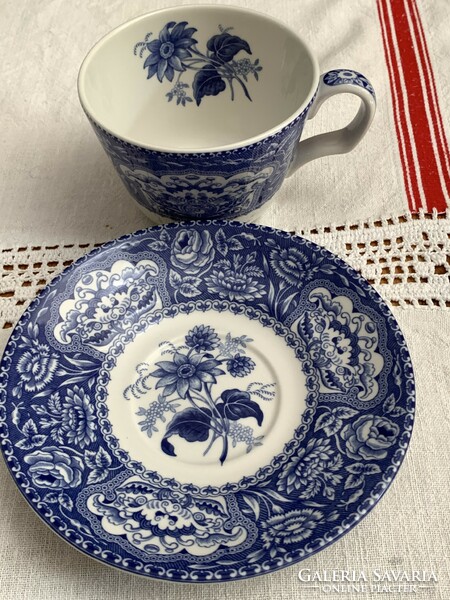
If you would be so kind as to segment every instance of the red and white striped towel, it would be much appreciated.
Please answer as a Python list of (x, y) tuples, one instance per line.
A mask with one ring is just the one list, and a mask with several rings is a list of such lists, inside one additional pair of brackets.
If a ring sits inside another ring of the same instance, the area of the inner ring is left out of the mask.
[(416, 0), (377, 0), (380, 22), (391, 89), (392, 106), (395, 122), (399, 153), (401, 158), (405, 188), (410, 210), (415, 213), (419, 210), (445, 212), (449, 204), (450, 190), (450, 163), (449, 150), (440, 107), (432, 60), (428, 47), (426, 35)]

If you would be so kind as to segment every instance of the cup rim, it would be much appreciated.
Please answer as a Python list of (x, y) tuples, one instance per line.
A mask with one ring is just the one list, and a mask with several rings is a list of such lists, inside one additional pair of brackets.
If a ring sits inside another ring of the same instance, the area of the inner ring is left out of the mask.
[[(110, 135), (128, 144), (141, 148), (161, 153), (176, 154), (193, 154), (216, 153), (231, 151), (253, 145), (277, 134), (297, 119), (309, 105), (317, 89), (319, 82), (319, 67), (318, 62), (308, 43), (293, 29), (280, 20), (260, 11), (231, 5), (203, 4), (189, 4), (187, 5), (179, 5), (151, 11), (131, 19), (112, 29), (98, 40), (91, 48), (83, 60), (78, 73), (77, 82), (78, 97), (82, 107), (88, 118)], [(288, 32), (301, 42), (310, 61), (313, 69), (312, 83), (304, 101), (291, 115), (275, 126), (264, 131), (257, 135), (237, 142), (214, 147), (198, 148), (185, 148), (179, 149), (149, 144), (118, 133), (109, 127), (96, 116), (89, 103), (85, 88), (84, 81), (90, 62), (96, 53), (103, 45), (117, 34), (138, 22), (157, 14), (169, 13), (180, 8), (199, 10), (212, 10), (216, 9), (225, 10), (258, 16)]]

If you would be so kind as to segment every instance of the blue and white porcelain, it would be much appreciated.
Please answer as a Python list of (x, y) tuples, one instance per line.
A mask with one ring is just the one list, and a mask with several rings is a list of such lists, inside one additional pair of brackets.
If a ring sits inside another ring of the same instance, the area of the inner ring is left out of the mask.
[[(263, 14), (245, 9), (225, 6), (184, 6), (153, 12), (126, 23), (103, 38), (89, 53), (81, 67), (78, 82), (80, 101), (100, 141), (129, 192), (155, 223), (186, 219), (239, 218), (246, 221), (256, 219), (286, 178), (308, 161), (325, 155), (348, 152), (363, 138), (375, 114), (375, 94), (368, 80), (358, 72), (344, 69), (329, 72), (320, 77), (317, 60), (305, 42), (285, 25)], [(352, 123), (344, 129), (299, 142), (306, 119), (312, 117), (327, 98), (341, 92), (356, 94), (361, 100), (360, 110)]]
[(89, 556), (132, 573), (181, 582), (237, 581), (292, 565), (334, 542), (363, 518), (385, 492), (398, 471), (410, 440), (414, 413), (414, 380), (409, 353), (396, 321), (379, 295), (351, 267), (313, 243), (267, 227), (233, 222), (169, 224), (129, 235), (93, 251), (57, 276), (25, 312), (11, 335), (0, 368), (0, 435), (2, 452), (12, 475), (28, 503), (58, 535)]

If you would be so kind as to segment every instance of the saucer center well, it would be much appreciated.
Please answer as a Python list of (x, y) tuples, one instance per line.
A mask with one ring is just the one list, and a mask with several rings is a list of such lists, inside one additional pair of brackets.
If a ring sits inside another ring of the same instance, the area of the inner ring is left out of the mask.
[(221, 485), (252, 475), (260, 468), (270, 463), (273, 457), (282, 452), (285, 444), (292, 438), (306, 408), (306, 379), (294, 349), (286, 343), (284, 334), (242, 314), (195, 311), (163, 319), (140, 333), (126, 346), (110, 373), (106, 402), (112, 433), (132, 460), (140, 462), (146, 470), (158, 472), (162, 477), (173, 478), (182, 483)]

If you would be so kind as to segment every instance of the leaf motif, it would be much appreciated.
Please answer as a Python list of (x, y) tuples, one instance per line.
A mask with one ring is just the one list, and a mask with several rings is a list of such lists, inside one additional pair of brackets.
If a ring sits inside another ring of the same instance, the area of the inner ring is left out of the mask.
[(170, 241), (170, 237), (167, 231), (165, 229), (161, 232), (160, 236), (160, 240), (166, 243), (167, 245)]
[(63, 444), (64, 442), (63, 430), (59, 428), (56, 428), (51, 431), (51, 438), (53, 439), (60, 444)]
[(48, 311), (49, 307), (48, 306), (43, 308), (37, 313), (36, 317), (36, 321), (37, 321)]
[(363, 473), (365, 467), (364, 463), (355, 463), (345, 467), (346, 471), (355, 475), (359, 475)]
[(348, 489), (357, 487), (361, 485), (364, 481), (364, 477), (363, 475), (357, 476), (353, 474), (349, 474), (347, 478), (344, 485), (344, 489)]
[(252, 234), (245, 232), (241, 233), (237, 235), (242, 239), (247, 241), (250, 242), (256, 243), (257, 241), (256, 237)]
[(141, 494), (152, 493), (153, 489), (151, 485), (141, 482), (132, 482), (121, 487), (120, 486), (120, 490), (127, 494), (129, 493), (136, 494)]
[(364, 491), (364, 487), (362, 487), (352, 494), (349, 499), (346, 503), (347, 505), (353, 503), (362, 495)]
[(176, 456), (173, 445), (168, 440), (169, 437), (176, 434), (189, 442), (204, 441), (208, 439), (210, 431), (211, 411), (208, 409), (187, 408), (174, 416), (167, 428), (166, 433), (161, 443), (161, 447), (164, 452), (172, 456)]
[(244, 397), (236, 394), (235, 398), (227, 399), (217, 404), (216, 407), (220, 414), (224, 417), (230, 419), (228, 420), (236, 421), (240, 419), (252, 417), (255, 418), (259, 426), (263, 423), (264, 415), (261, 409), (257, 403)]
[(75, 384), (84, 382), (87, 378), (85, 374), (84, 375), (74, 376), (68, 379), (64, 379), (60, 384), (60, 385), (69, 386)]
[(170, 456), (176, 456), (174, 445), (169, 442), (167, 438), (163, 438), (161, 442), (161, 448), (164, 453)]
[(320, 479), (315, 479), (311, 481), (310, 481), (306, 487), (299, 495), (299, 497), (303, 499), (307, 499), (311, 498), (315, 496), (319, 493), (321, 487), (321, 483)]
[(242, 496), (245, 503), (250, 507), (254, 514), (256, 521), (259, 517), (260, 511), (260, 507), (258, 501), (257, 503), (256, 499), (249, 495), (246, 494)]
[(376, 474), (381, 472), (380, 466), (374, 463), (368, 463), (370, 464), (363, 465), (363, 469), (362, 472), (366, 475), (371, 475)]
[(64, 357), (68, 363), (74, 365), (72, 366), (81, 367), (87, 369), (92, 369), (97, 367), (98, 363), (94, 361), (84, 359), (76, 358), (72, 358), (68, 356)]
[(331, 413), (329, 412), (325, 412), (320, 415), (316, 422), (316, 424), (314, 430), (316, 432), (320, 430), (330, 426), (331, 425), (336, 421), (335, 416)]
[(222, 228), (221, 228), (216, 232), (215, 236), (216, 246), (219, 252), (224, 256), (226, 256), (228, 252), (228, 246), (226, 236)]
[(400, 407), (395, 407), (390, 413), (391, 416), (394, 417), (398, 417), (403, 415), (407, 412), (404, 408)]
[(339, 432), (343, 425), (343, 421), (340, 419), (336, 419), (334, 423), (332, 425), (324, 427), (324, 431), (327, 436), (330, 437), (334, 435)]
[(323, 372), (323, 376), (328, 387), (332, 389), (342, 390), (344, 393), (345, 389), (341, 380), (336, 374), (336, 373), (330, 370), (326, 370)]
[(246, 51), (248, 54), (252, 54), (248, 43), (244, 40), (237, 36), (232, 35), (226, 32), (224, 32), (210, 38), (207, 43), (207, 48), (219, 59), (224, 62), (228, 62), (232, 60), (236, 54), (242, 50)]
[[(184, 279), (179, 289), (180, 293), (186, 297), (191, 298), (195, 297), (201, 294), (201, 290), (195, 285), (185, 280)], [(194, 278), (197, 279), (199, 278)]]
[(47, 413), (46, 409), (42, 406), (40, 405), (35, 404), (31, 405), (31, 407), (35, 412), (35, 413), (40, 416), (48, 414)]
[(327, 479), (329, 481), (330, 485), (336, 486), (339, 485), (342, 479), (342, 476), (338, 474), (336, 474), (328, 473), (328, 477), (325, 477), (325, 479)]
[(58, 498), (60, 504), (70, 512), (73, 508), (73, 502), (71, 498), (66, 494), (65, 493), (61, 493)]
[(266, 495), (279, 502), (291, 502), (291, 500), (281, 495), (275, 491), (271, 489), (266, 489), (265, 492)]
[(292, 302), (297, 295), (299, 291), (295, 291), (287, 297), (285, 299), (282, 304), (282, 312), (283, 314), (289, 309)]
[(101, 447), (100, 447), (95, 456), (95, 464), (98, 468), (102, 469), (106, 469), (110, 466), (112, 461), (111, 458), (107, 452)]
[(43, 497), (43, 501), (50, 503), (55, 503), (59, 502), (59, 493), (57, 492), (49, 492)]
[(69, 519), (69, 522), (80, 531), (85, 534), (90, 535), (91, 535), (91, 531), (86, 527), (79, 522), (78, 520), (74, 519)]
[(264, 555), (265, 551), (264, 549), (260, 549), (247, 555), (247, 558), (250, 563), (253, 563), (260, 560)]
[(31, 437), (30, 440), (34, 447), (38, 447), (42, 446), (47, 439), (48, 436), (46, 435), (38, 434)]
[(172, 270), (170, 270), (169, 275), (169, 282), (172, 287), (176, 289), (178, 289), (182, 282), (182, 278), (176, 271)]
[(25, 438), (16, 443), (16, 447), (21, 449), (24, 450), (31, 450), (35, 446), (30, 438)]
[(232, 250), (236, 251), (244, 249), (244, 247), (240, 241), (236, 237), (232, 237), (229, 241), (228, 245), (230, 250)]
[(328, 499), (330, 500), (334, 500), (335, 498), (335, 489), (329, 486), (325, 486), (323, 492), (324, 496)]
[(383, 404), (383, 410), (384, 414), (390, 414), (393, 410), (395, 407), (396, 402), (394, 394), (391, 394), (385, 401)]
[(38, 430), (36, 425), (32, 419), (30, 417), (23, 426), (22, 431), (23, 434), (29, 438), (38, 433)]
[(337, 417), (341, 419), (348, 419), (353, 417), (357, 415), (358, 411), (348, 407), (344, 406), (339, 406), (341, 407), (334, 408), (332, 411), (336, 416)]
[(340, 516), (338, 511), (334, 511), (330, 513), (327, 518), (327, 521), (330, 522), (337, 520), (339, 517)]
[(209, 65), (206, 65), (199, 70), (196, 74), (192, 85), (194, 97), (198, 106), (199, 106), (203, 97), (208, 96), (215, 96), (224, 91), (226, 87), (226, 84), (215, 68)]
[(197, 506), (204, 510), (208, 514), (222, 517), (226, 519), (228, 515), (224, 512), (220, 503), (210, 498), (206, 500), (200, 499), (196, 501)]
[(62, 403), (58, 393), (51, 395), (48, 401), (48, 407), (51, 412), (59, 415), (62, 409)]
[(151, 250), (158, 251), (162, 251), (168, 249), (168, 245), (163, 241), (154, 241), (150, 243), (149, 242), (148, 246)]
[(60, 421), (57, 420), (56, 417), (50, 416), (46, 416), (42, 418), (41, 418), (39, 424), (40, 422), (40, 427), (45, 430), (50, 428), (55, 427), (60, 425)]
[(339, 273), (338, 274), (339, 276), (346, 287), (350, 287), (349, 281), (348, 280), (343, 274)]
[(96, 453), (93, 451), (86, 450), (85, 453), (84, 457), (86, 465), (91, 469), (97, 468), (96, 467)]
[(104, 469), (96, 468), (90, 472), (87, 480), (87, 484), (89, 485), (101, 482), (102, 481), (108, 476), (108, 470)]
[(15, 398), (21, 398), (22, 394), (22, 386), (19, 382), (19, 384), (13, 388), (12, 392), (12, 396)]

